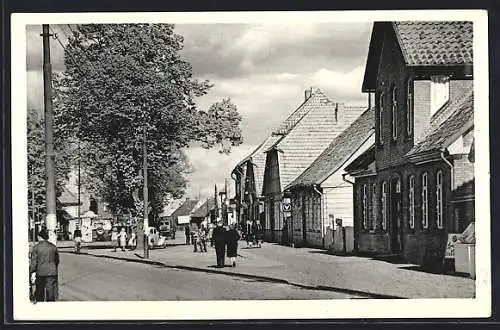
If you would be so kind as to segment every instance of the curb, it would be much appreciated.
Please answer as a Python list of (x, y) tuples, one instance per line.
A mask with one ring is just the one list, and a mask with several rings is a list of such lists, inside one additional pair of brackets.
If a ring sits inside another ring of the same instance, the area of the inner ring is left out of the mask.
[[(244, 278), (255, 279), (275, 283), (291, 285), (305, 289), (336, 292), (360, 296), (352, 298), (353, 299), (408, 299), (404, 297), (373, 293), (360, 291), (358, 290), (321, 285), (317, 285), (315, 286), (292, 282), (284, 279), (280, 279), (273, 277), (241, 273), (231, 272), (220, 270), (209, 269), (190, 266), (178, 265), (170, 265), (163, 262), (156, 261), (149, 259), (139, 259), (124, 257), (117, 257), (108, 255), (96, 254), (85, 252), (81, 252), (78, 254), (101, 258), (105, 258), (152, 265), (164, 267), (164, 268), (185, 270), (208, 273), (225, 275)], [(66, 251), (59, 251), (62, 253), (75, 254), (74, 252)]]

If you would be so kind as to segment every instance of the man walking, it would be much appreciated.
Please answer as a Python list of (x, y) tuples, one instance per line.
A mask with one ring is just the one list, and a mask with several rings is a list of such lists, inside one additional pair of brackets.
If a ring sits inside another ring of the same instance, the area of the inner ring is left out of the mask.
[(184, 229), (185, 233), (186, 241), (186, 245), (189, 245), (190, 243), (190, 235), (191, 235), (189, 226), (187, 224)]
[(36, 283), (36, 301), (55, 301), (58, 296), (58, 274), (59, 256), (57, 247), (48, 241), (48, 233), (46, 229), (42, 229), (39, 234), (39, 243), (33, 247), (30, 264), (31, 281)]
[(214, 229), (213, 233), (213, 237), (215, 245), (217, 264), (217, 268), (222, 268), (224, 267), (225, 259), (225, 255), (226, 235), (226, 231), (224, 227), (222, 225), (222, 221), (219, 220), (217, 223), (217, 227)]
[(73, 234), (74, 244), (75, 244), (74, 248), (74, 252), (77, 253), (79, 253), (81, 248), (81, 245), (82, 233), (78, 225), (77, 225), (75, 230)]

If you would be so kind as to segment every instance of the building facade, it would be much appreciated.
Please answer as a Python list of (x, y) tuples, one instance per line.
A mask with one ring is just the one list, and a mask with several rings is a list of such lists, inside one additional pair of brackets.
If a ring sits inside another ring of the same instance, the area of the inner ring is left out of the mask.
[(439, 260), (443, 257), (448, 233), (457, 233), (474, 219), (473, 212), (473, 164), (468, 158), (473, 138), (473, 93), (472, 22), (376, 22), (373, 27), (362, 90), (375, 95), (375, 143), (373, 147), (350, 164), (345, 170), (355, 178), (354, 195), (355, 243), (357, 251), (364, 252), (397, 254), (412, 262), (421, 264), (431, 260)]
[(284, 217), (282, 210), (282, 195), (285, 188), (313, 163), (316, 158), (324, 151), (333, 140), (338, 135), (366, 110), (366, 107), (347, 107), (342, 103), (333, 101), (319, 89), (312, 88), (306, 91), (304, 101), (272, 134), (280, 137), (271, 147), (266, 150), (266, 158), (263, 182), (264, 210), (264, 237), (266, 241), (288, 243), (292, 237), (290, 219)]
[(326, 231), (329, 226), (332, 231), (336, 226), (335, 222), (341, 221), (346, 233), (346, 239), (353, 243), (353, 187), (349, 180), (344, 177), (344, 167), (351, 161), (367, 150), (374, 142), (374, 109), (368, 109), (358, 117), (350, 126), (334, 139), (331, 143), (323, 152), (301, 175), (285, 188), (292, 195), (292, 207), (291, 228), (292, 240), (295, 246), (306, 246), (320, 248), (329, 248), (333, 242), (326, 240)]

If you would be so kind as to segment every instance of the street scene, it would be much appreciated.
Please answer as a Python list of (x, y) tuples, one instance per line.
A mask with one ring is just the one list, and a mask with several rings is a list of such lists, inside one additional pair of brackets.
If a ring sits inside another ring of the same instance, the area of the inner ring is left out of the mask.
[(369, 21), (348, 23), (262, 24), (50, 24), (27, 26), (28, 107), (27, 112), (28, 214), (29, 273), (30, 301), (37, 304), (49, 301), (156, 301), (476, 298), (475, 168), (473, 23), (469, 21)]

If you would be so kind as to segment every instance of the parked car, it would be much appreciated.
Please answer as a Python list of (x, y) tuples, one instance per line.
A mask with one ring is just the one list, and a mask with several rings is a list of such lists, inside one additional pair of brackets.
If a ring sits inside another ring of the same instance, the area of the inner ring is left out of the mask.
[(160, 233), (157, 229), (153, 227), (154, 228), (149, 228), (148, 239), (148, 243), (149, 249), (160, 248), (166, 248), (167, 244), (167, 237), (160, 235)]
[(168, 238), (175, 239), (175, 226), (172, 225), (170, 221), (171, 220), (161, 220), (159, 228), (160, 234), (160, 235)]

